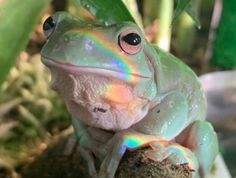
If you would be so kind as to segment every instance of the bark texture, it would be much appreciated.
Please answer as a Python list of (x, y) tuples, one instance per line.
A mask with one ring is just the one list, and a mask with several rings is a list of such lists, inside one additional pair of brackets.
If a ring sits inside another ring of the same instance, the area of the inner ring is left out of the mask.
[[(22, 177), (25, 178), (85, 178), (89, 178), (87, 170), (87, 166), (85, 162), (81, 158), (78, 152), (74, 152), (71, 156), (65, 156), (63, 153), (68, 137), (63, 139), (60, 139), (43, 152), (43, 153), (35, 158), (35, 159), (22, 169)], [(170, 163), (168, 159), (161, 162), (155, 162), (151, 160), (144, 157), (142, 153), (149, 148), (145, 148), (132, 152), (127, 152), (123, 158), (120, 164), (116, 174), (115, 178), (191, 178), (191, 172), (187, 165), (183, 165), (177, 166)]]

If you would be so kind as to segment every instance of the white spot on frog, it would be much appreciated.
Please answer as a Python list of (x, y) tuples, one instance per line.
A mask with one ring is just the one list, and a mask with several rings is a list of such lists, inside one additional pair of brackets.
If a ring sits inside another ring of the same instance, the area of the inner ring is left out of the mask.
[(162, 127), (161, 128), (160, 134), (162, 135), (166, 135), (167, 130), (168, 126), (168, 123), (164, 123)]
[(93, 48), (93, 42), (89, 40), (88, 39), (85, 43), (85, 47), (86, 51), (91, 51)]
[(169, 108), (173, 108), (174, 106), (174, 105), (173, 101), (172, 101), (168, 102), (168, 104)]

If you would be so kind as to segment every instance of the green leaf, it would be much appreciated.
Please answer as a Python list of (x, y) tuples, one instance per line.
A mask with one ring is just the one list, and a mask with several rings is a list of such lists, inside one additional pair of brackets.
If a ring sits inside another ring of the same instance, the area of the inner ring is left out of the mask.
[(200, 30), (201, 26), (201, 25), (199, 20), (197, 16), (192, 7), (192, 3), (191, 0), (178, 0), (177, 6), (174, 13), (172, 21), (173, 24), (183, 11), (186, 11), (189, 16), (191, 17), (195, 24)]
[(192, 5), (193, 4), (189, 3), (185, 10), (190, 17), (191, 17), (198, 29), (202, 28), (201, 27), (201, 24), (196, 13), (195, 12), (192, 7)]
[(190, 2), (190, 0), (178, 0), (177, 6), (174, 12), (173, 19), (172, 18), (172, 22), (173, 24), (180, 15), (187, 7)]
[(190, 0), (178, 0), (177, 6), (174, 12), (173, 18), (172, 21), (173, 24), (180, 15), (184, 10), (185, 12), (185, 10), (190, 2)]
[(85, 8), (100, 21), (106, 25), (113, 24), (118, 22), (129, 21), (133, 21), (134, 23), (134, 19), (133, 18), (129, 12), (126, 7), (121, 0), (80, 0), (76, 0), (79, 4)]
[(50, 0), (26, 0), (22, 1), (18, 0), (1, 0), (0, 3), (0, 85), (4, 80), (8, 73), (10, 69), (15, 63), (16, 58), (19, 54), (21, 50), (25, 48), (29, 39), (29, 36), (39, 19), (43, 9), (49, 4)]

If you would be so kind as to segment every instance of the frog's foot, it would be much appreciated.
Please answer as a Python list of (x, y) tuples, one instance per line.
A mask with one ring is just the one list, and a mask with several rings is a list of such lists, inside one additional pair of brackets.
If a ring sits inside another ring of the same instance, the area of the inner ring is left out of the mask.
[(69, 137), (64, 149), (64, 155), (67, 156), (72, 156), (75, 152), (79, 152), (80, 154), (86, 162), (88, 167), (88, 171), (89, 175), (93, 178), (97, 178), (97, 173), (94, 162), (94, 158), (92, 153), (93, 152), (88, 149), (86, 149), (82, 146), (84, 145), (80, 145), (78, 140), (75, 134), (73, 134)]
[(74, 152), (76, 149), (78, 145), (78, 139), (77, 139), (75, 134), (73, 133), (74, 134), (70, 135), (66, 143), (64, 150), (64, 152), (63, 152), (65, 156), (71, 156)]
[(192, 150), (192, 152), (197, 156), (198, 160), (200, 166), (198, 171), (201, 176), (202, 177), (206, 177), (211, 168), (215, 158), (218, 153), (218, 145), (217, 136), (211, 124), (208, 122), (204, 120), (197, 120), (187, 127), (176, 139), (177, 142)]
[(193, 152), (187, 148), (184, 147), (176, 143), (172, 143), (165, 141), (156, 141), (149, 144), (152, 149), (145, 152), (144, 151), (144, 156), (154, 161), (158, 161), (158, 162), (162, 161), (167, 158), (172, 164), (179, 165), (187, 164), (192, 172), (197, 172), (199, 166), (198, 163), (197, 159)]
[(122, 157), (125, 153), (127, 149), (131, 150), (135, 150), (146, 145), (151, 142), (155, 140), (160, 140), (155, 136), (154, 136), (142, 134), (132, 130), (127, 130), (116, 133), (114, 136), (108, 143), (107, 146), (107, 154), (101, 165), (99, 172), (99, 178), (113, 178), (119, 165), (120, 161)]
[(88, 168), (88, 172), (91, 177), (93, 178), (97, 178), (97, 172), (95, 166), (95, 161), (93, 155), (91, 151), (84, 148), (80, 146), (79, 145), (78, 149), (80, 153), (80, 154), (87, 163)]

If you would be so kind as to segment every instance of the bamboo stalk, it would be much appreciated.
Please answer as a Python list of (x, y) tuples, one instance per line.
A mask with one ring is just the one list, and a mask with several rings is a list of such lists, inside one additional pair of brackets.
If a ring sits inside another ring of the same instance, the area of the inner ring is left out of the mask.
[(136, 22), (140, 27), (141, 28), (143, 28), (142, 19), (140, 13), (139, 13), (137, 4), (136, 0), (122, 0), (123, 2), (126, 6), (135, 20)]
[(152, 24), (152, 22), (158, 18), (159, 18), (160, 10), (160, 4), (162, 0), (144, 0), (143, 5), (143, 20), (144, 26), (147, 26)]
[[(177, 45), (175, 46), (177, 53), (181, 54), (182, 55), (187, 55), (191, 54), (193, 48), (193, 44), (196, 32), (196, 28), (195, 27), (194, 22), (190, 16), (186, 13), (183, 13), (179, 18), (179, 22), (177, 27), (176, 36), (176, 43)], [(201, 2), (201, 0), (193, 0), (192, 3), (193, 9), (195, 12), (197, 16), (199, 13)]]
[(174, 5), (174, 1), (172, 0), (161, 0), (160, 9), (160, 14), (159, 19), (160, 23), (159, 25), (160, 27), (157, 34), (156, 35), (155, 39), (155, 43), (162, 49), (166, 51), (169, 51), (170, 47), (171, 35), (171, 26), (173, 11)]

